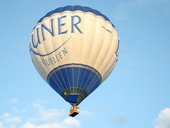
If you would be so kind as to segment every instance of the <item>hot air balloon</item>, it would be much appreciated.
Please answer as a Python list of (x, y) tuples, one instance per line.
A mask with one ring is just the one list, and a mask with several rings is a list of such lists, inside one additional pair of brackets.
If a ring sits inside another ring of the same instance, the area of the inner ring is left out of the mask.
[(78, 114), (79, 110), (78, 105), (98, 87), (109, 75), (112, 71), (118, 59), (119, 51), (119, 41), (118, 34), (115, 27), (109, 19), (104, 15), (98, 11), (88, 7), (76, 6), (64, 6), (66, 7), (61, 7), (49, 12), (43, 17), (38, 21), (31, 34), (30, 43), (30, 47), (29, 49), (33, 64), (43, 79), (62, 97), (74, 107), (70, 111), (70, 116), (74, 116)]

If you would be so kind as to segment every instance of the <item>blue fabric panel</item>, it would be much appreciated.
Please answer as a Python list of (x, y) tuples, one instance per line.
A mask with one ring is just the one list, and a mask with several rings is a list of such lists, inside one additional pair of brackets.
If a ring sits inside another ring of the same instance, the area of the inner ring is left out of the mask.
[[(48, 76), (48, 82), (51, 87), (58, 93), (63, 97), (63, 92), (67, 90), (67, 89), (74, 88), (80, 89), (85, 91), (87, 94), (88, 95), (92, 92), (101, 84), (102, 80), (101, 76), (100, 75), (96, 70), (91, 67), (85, 65), (77, 64), (71, 64), (69, 65), (65, 65), (58, 67), (51, 72)], [(67, 96), (71, 95), (75, 95), (75, 96), (67, 97), (66, 95), (65, 100), (72, 102), (70, 101), (74, 101), (75, 103), (75, 99), (76, 95), (81, 95), (81, 93), (77, 92), (73, 92), (73, 94), (70, 94)]]
[(91, 8), (87, 7), (84, 7), (84, 12), (93, 12)]
[[(73, 86), (73, 76), (72, 76), (72, 69), (71, 68), (65, 68), (60, 71), (63, 72), (65, 69), (69, 80), (69, 85), (66, 85), (66, 88), (68, 88), (70, 87)], [(69, 86), (70, 85), (70, 86)]]
[(65, 100), (71, 103), (76, 103), (78, 99), (78, 96), (80, 95), (69, 95), (65, 97)]
[(65, 79), (63, 75), (63, 73), (60, 69), (58, 72), (53, 74), (53, 77), (57, 76), (60, 82), (62, 87), (65, 88), (66, 84), (65, 83)]
[(94, 76), (96, 78), (94, 73), (92, 72), (88, 72), (91, 74), (89, 74), (87, 79), (85, 83), (85, 86), (91, 85), (91, 81), (92, 83), (93, 81)]
[[(51, 80), (49, 82), (50, 86), (58, 93), (61, 95), (63, 93), (64, 89), (63, 87), (62, 89), (62, 83), (61, 85), (60, 81), (56, 75), (54, 75), (50, 77)], [(56, 83), (57, 83), (57, 84), (56, 85)]]
[(71, 11), (81, 10), (79, 11), (84, 11), (84, 8), (82, 6), (76, 5), (77, 6), (73, 6), (73, 10)]
[(88, 76), (89, 76), (91, 71), (83, 69), (81, 69), (85, 71), (84, 72), (83, 76), (81, 80), (81, 83), (80, 83), (82, 87), (82, 89), (86, 89), (86, 87), (87, 87), (85, 83), (88, 81)]
[(73, 75), (72, 73), (73, 77), (73, 84), (74, 88), (78, 88), (80, 86), (78, 82), (77, 83), (78, 79), (79, 75), (78, 77), (79, 73), (79, 68), (72, 68)]
[(56, 9), (50, 12), (54, 13), (60, 13), (62, 11), (62, 7), (58, 7), (60, 8), (56, 8)]
[[(70, 84), (70, 81), (68, 75), (69, 77), (67, 70), (65, 69), (66, 70), (61, 69), (60, 72), (62, 74), (64, 81), (65, 88), (68, 88)], [(57, 72), (56, 74), (58, 74)]]
[(87, 91), (88, 94), (92, 93), (96, 88), (96, 85), (100, 85), (100, 82), (97, 80), (95, 79), (97, 79), (95, 75), (94, 78), (91, 83), (92, 83), (92, 84)]
[(73, 7), (71, 6), (65, 6), (64, 8), (63, 6), (62, 12), (67, 11), (72, 11), (73, 9)]
[(83, 77), (85, 73), (85, 69), (81, 68), (79, 68), (78, 71), (77, 84), (77, 86), (82, 86), (81, 88), (83, 88), (83, 87), (82, 83)]

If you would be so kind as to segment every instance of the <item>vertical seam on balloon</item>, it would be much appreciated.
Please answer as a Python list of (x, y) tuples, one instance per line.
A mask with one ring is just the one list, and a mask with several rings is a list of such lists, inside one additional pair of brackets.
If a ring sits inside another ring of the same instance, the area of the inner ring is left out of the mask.
[[(80, 82), (81, 87), (80, 85), (80, 87), (84, 89), (82, 90), (85, 90), (85, 86), (84, 88), (82, 83), (84, 79), (84, 76), (86, 71), (84, 71), (84, 73)], [(83, 50), (83, 46), (85, 42), (84, 38), (85, 40), (84, 36), (85, 34), (85, 30), (83, 34), (82, 45), (81, 46)], [(85, 19), (86, 19), (85, 16), (86, 18), (85, 8), (84, 6), (83, 10), (84, 8), (83, 17)], [(84, 20), (83, 29), (84, 31), (85, 26), (85, 22)], [(81, 59), (82, 59), (83, 51), (82, 49), (81, 55)], [(81, 89), (80, 93), (83, 93)]]
[[(44, 49), (44, 45), (42, 45), (43, 47), (43, 49), (46, 53), (45, 47)], [(37, 49), (38, 53), (40, 50), (38, 47)], [(41, 61), (42, 61), (42, 57), (40, 56), (39, 56)], [(48, 71), (49, 73), (49, 69), (45, 66)], [(47, 80), (46, 79), (46, 81), (47, 81)]]
[[(82, 67), (79, 67), (78, 77), (77, 84), (80, 83), (80, 88), (84, 88), (83, 87), (81, 83), (83, 82), (79, 79), (80, 77), (80, 68)], [(84, 32), (83, 34), (81, 47), (82, 48), (80, 49), (83, 49), (84, 39)], [(84, 19), (85, 16), (85, 7), (82, 8), (84, 9), (83, 16), (83, 21), (85, 18)], [(82, 58), (82, 54), (83, 54), (82, 50), (81, 50), (81, 52), (80, 61)], [(85, 22), (83, 22), (83, 31), (85, 27)], [(79, 92), (82, 93), (82, 91)], [(78, 84), (78, 86), (79, 86), (79, 85)]]
[[(95, 77), (94, 75), (93, 78), (88, 85), (89, 86), (85, 89), (88, 94), (90, 94), (89, 91), (92, 87), (93, 88), (93, 87), (96, 83), (98, 80), (98, 79), (94, 81), (93, 81)], [(95, 89), (99, 86), (99, 84), (96, 88), (95, 86)], [(95, 90), (91, 90), (93, 91)], [(92, 68), (92, 70), (93, 70), (93, 69)], [(91, 70), (91, 72), (92, 72), (92, 71)], [(90, 72), (90, 74), (91, 74), (91, 73)], [(90, 75), (89, 74), (89, 76), (90, 76)], [(101, 84), (101, 81), (100, 82)]]
[[(105, 31), (105, 33), (102, 45), (100, 51), (96, 60), (95, 64), (95, 66), (98, 59), (100, 56), (101, 50), (102, 52), (103, 47), (105, 44), (106, 35), (107, 31)], [(104, 57), (102, 61), (100, 62), (103, 62), (99, 65), (98, 70), (99, 70), (101, 66), (102, 66), (104, 61), (106, 57)], [(105, 22), (105, 29), (107, 25), (106, 19)], [(108, 52), (107, 52), (105, 56), (108, 54)], [(113, 39), (113, 35), (112, 33), (112, 37)], [(102, 80), (103, 82), (103, 78), (102, 76)], [(110, 22), (109, 21), (109, 23), (110, 23)], [(112, 26), (112, 28), (113, 28), (113, 27)], [(110, 50), (110, 47), (109, 48)], [(102, 73), (101, 72), (101, 74), (102, 74)]]
[[(113, 41), (114, 39), (114, 35), (112, 33), (112, 42), (111, 40), (112, 43), (109, 50), (108, 51), (104, 60), (103, 59), (103, 63), (99, 68), (100, 70), (101, 67), (107, 59), (106, 59), (109, 54), (109, 53), (111, 49), (114, 45)], [(100, 72), (103, 73), (104, 72), (104, 68), (103, 71)], [(105, 69), (107, 68), (109, 64), (108, 64), (106, 68)], [(115, 51), (113, 51), (114, 53), (115, 55)], [(114, 57), (114, 56), (113, 55), (113, 57)], [(116, 61), (116, 60), (115, 59), (115, 61)]]
[[(44, 45), (42, 45), (45, 52), (47, 53), (45, 48)], [(57, 83), (55, 79), (53, 76), (51, 76), (53, 80)], [(56, 89), (56, 86), (52, 86), (50, 85), (52, 88), (55, 88), (54, 90)], [(48, 69), (48, 71), (50, 71), (50, 69), (48, 68), (48, 66), (45, 67)], [(47, 82), (49, 83), (48, 78), (47, 78)], [(58, 86), (59, 88), (61, 89), (62, 92), (62, 89), (60, 88), (60, 86)], [(49, 59), (49, 56), (46, 57)], [(60, 81), (61, 85), (63, 84)], [(58, 80), (61, 80), (58, 78)], [(59, 77), (55, 74), (56, 76)], [(51, 66), (53, 67), (52, 65)], [(42, 22), (43, 20), (41, 22)], [(50, 18), (50, 17), (49, 17)], [(61, 87), (62, 87), (62, 86)], [(63, 90), (64, 90), (64, 89)]]
[[(74, 86), (74, 77), (73, 66), (71, 67), (71, 71), (72, 83), (73, 85), (72, 86), (74, 89), (75, 84)], [(73, 7), (74, 6), (71, 6), (71, 10), (72, 16), (74, 14)], [(72, 92), (74, 93), (75, 90), (73, 89)]]
[[(117, 59), (115, 59), (115, 56), (112, 57), (113, 61), (112, 63), (110, 62), (106, 68), (108, 68), (108, 66), (110, 66), (110, 69), (105, 73), (105, 75), (104, 75), (104, 79), (106, 79), (112, 71), (114, 68), (117, 62)], [(104, 70), (102, 72), (104, 72)], [(116, 57), (117, 58), (117, 57)]]
[[(56, 83), (58, 83), (58, 81), (56, 81), (55, 77), (53, 77), (56, 76), (61, 84), (62, 85), (62, 83), (59, 78), (57, 74), (55, 73), (54, 72), (54, 76), (52, 75), (53, 82), (54, 80), (55, 82), (55, 86), (57, 86), (62, 90), (60, 91), (64, 90), (63, 86), (65, 85), (61, 86), (61, 87), (57, 84)], [(54, 51), (54, 48), (52, 36), (51, 35), (50, 41), (51, 39), (51, 43), (50, 43)], [(53, 69), (55, 68), (54, 65), (51, 65)], [(54, 54), (56, 57), (56, 52), (53, 52), (55, 53), (51, 53)], [(49, 16), (50, 21), (51, 20), (51, 16)], [(50, 27), (50, 23), (49, 21), (49, 25)], [(48, 57), (49, 57), (49, 56), (48, 55)]]
[[(100, 45), (100, 49), (98, 54), (94, 63), (94, 68), (99, 57), (101, 51), (104, 44), (105, 37), (106, 33), (106, 32), (105, 30), (103, 37), (103, 43)], [(106, 26), (106, 19), (105, 21), (105, 28)]]
[[(68, 87), (70, 87), (70, 80), (69, 80), (67, 68), (66, 69), (66, 78), (68, 81)], [(62, 7), (59, 14), (61, 16), (62, 15), (64, 11), (62, 10), (66, 7)], [(69, 93), (66, 87), (65, 86), (64, 92), (65, 90), (67, 94)], [(65, 82), (63, 78), (63, 73), (62, 75), (61, 71), (59, 71), (62, 76), (63, 81)], [(61, 35), (61, 42), (63, 40)], [(61, 66), (59, 66), (59, 69), (61, 69)], [(66, 66), (65, 65), (65, 67), (66, 67)], [(66, 84), (66, 86), (67, 86), (67, 85)], [(64, 99), (65, 99), (65, 98), (64, 97)]]
[[(87, 62), (89, 63), (89, 62), (92, 52), (94, 45), (94, 43), (96, 35), (96, 14), (95, 17), (95, 23), (94, 32), (95, 30), (93, 39), (92, 48), (91, 47), (90, 52), (89, 57)], [(89, 80), (92, 73), (92, 71), (91, 71), (85, 83), (85, 86), (87, 84), (88, 80)], [(88, 84), (86, 89), (88, 90), (88, 87), (89, 89), (91, 85), (89, 84), (93, 81), (94, 77), (94, 75), (92, 81)], [(95, 13), (95, 12), (94, 11), (94, 13)]]
[[(39, 68), (40, 72), (47, 72), (43, 69)], [(39, 56), (35, 56), (36, 58), (40, 58), (41, 61), (41, 57)], [(36, 66), (38, 62), (36, 61), (35, 60), (36, 64)], [(42, 65), (41, 67), (43, 67)], [(34, 62), (33, 63), (34, 65)], [(40, 65), (41, 65), (41, 64), (40, 63)], [(38, 70), (38, 72), (39, 72), (39, 71)]]
[[(89, 92), (90, 90), (90, 93), (94, 91), (94, 90), (91, 90), (97, 81), (96, 80), (93, 84), (93, 85), (89, 86), (88, 90), (86, 91)], [(101, 50), (104, 43), (103, 42), (100, 48), (99, 53), (100, 53)], [(98, 55), (94, 64), (95, 65), (99, 56), (99, 54)], [(105, 39), (105, 36), (102, 37), (104, 37), (103, 40)], [(88, 85), (92, 84), (93, 83), (91, 83)], [(94, 80), (90, 81), (92, 82)], [(95, 90), (96, 88), (97, 88), (96, 86)], [(97, 16), (96, 15), (96, 17), (97, 17)], [(106, 20), (105, 21), (106, 23)], [(105, 25), (106, 27), (106, 24)], [(105, 33), (106, 35), (106, 32)], [(102, 73), (101, 72), (101, 74), (102, 74)], [(94, 78), (93, 77), (93, 79), (94, 79)], [(101, 82), (102, 82), (102, 81), (101, 80)], [(99, 85), (98, 84), (98, 86), (99, 86)]]
[[(89, 87), (88, 90), (86, 90), (89, 96), (96, 88), (97, 90), (97, 88), (100, 84), (99, 85), (95, 87), (95, 89), (91, 90), (95, 85), (98, 80), (96, 80), (90, 85), (93, 85)], [(93, 81), (92, 79), (91, 83)]]
[[(93, 90), (91, 91), (91, 92), (89, 92), (95, 85), (98, 80), (95, 80), (95, 82), (94, 81), (95, 76), (93, 76), (92, 80), (90, 82), (87, 86), (86, 90), (89, 95), (92, 91), (95, 91)], [(91, 49), (90, 56), (92, 54), (92, 51), (94, 46), (94, 43), (96, 38), (96, 29), (95, 29), (95, 36), (94, 36), (94, 41), (93, 41), (92, 49)], [(90, 78), (92, 71), (91, 72), (86, 82), (87, 83), (88, 79)], [(95, 15), (95, 20), (97, 20), (97, 15)], [(96, 63), (96, 60), (95, 63), (93, 63), (93, 67), (95, 64)], [(96, 28), (96, 26), (97, 24), (95, 24), (95, 28)], [(95, 9), (94, 12), (96, 14)], [(97, 87), (95, 87), (95, 90), (99, 85)], [(100, 54), (100, 51), (99, 51)], [(88, 62), (89, 62), (89, 59)], [(103, 44), (102, 44), (103, 45)], [(102, 47), (101, 47), (102, 48)], [(90, 59), (90, 58), (89, 58)], [(97, 59), (96, 59), (97, 60)], [(101, 81), (102, 82), (102, 81)]]
[[(86, 75), (86, 71), (85, 69), (83, 76), (81, 83), (82, 86), (82, 83), (84, 79), (84, 78)], [(84, 86), (85, 90), (86, 90), (86, 87), (84, 83), (85, 88)], [(85, 12), (85, 14), (86, 14), (86, 13)], [(83, 42), (84, 44), (84, 41)]]
[[(45, 67), (48, 71), (49, 72), (50, 71), (48, 67), (46, 65)], [(43, 49), (46, 53), (45, 47), (44, 49), (44, 45), (42, 45), (43, 47)], [(40, 51), (38, 47), (37, 49), (38, 53)], [(43, 59), (41, 58), (43, 57), (39, 56), (41, 60)], [(46, 81), (48, 82), (48, 78)], [(47, 75), (48, 75), (48, 74), (47, 73)], [(54, 87), (53, 86), (53, 88), (54, 88)]]
[[(99, 69), (103, 66), (104, 62), (108, 59), (106, 59), (108, 55), (110, 50), (111, 50), (113, 44), (114, 45), (112, 42), (113, 40), (113, 33), (112, 36), (111, 43), (112, 43), (109, 48), (108, 51), (105, 56), (102, 62), (103, 62), (99, 67), (98, 69), (101, 70)], [(100, 72), (103, 73), (103, 71)], [(106, 68), (105, 67), (105, 69), (106, 69)], [(104, 70), (104, 69), (103, 68), (103, 70)]]
[[(71, 82), (73, 82), (69, 80), (68, 69), (67, 70), (67, 65), (65, 65), (66, 69), (66, 73), (68, 82), (68, 88), (72, 88), (72, 84)], [(64, 13), (64, 11), (61, 11), (60, 15)], [(73, 77), (72, 74), (71, 72), (71, 77)], [(70, 60), (70, 57), (67, 58)], [(73, 91), (72, 89), (70, 90)], [(72, 12), (71, 10), (70, 12)], [(65, 90), (67, 91), (69, 90)], [(66, 92), (68, 93), (70, 92)], [(68, 9), (68, 11), (69, 11), (69, 10)]]
[[(91, 68), (88, 69), (90, 70), (94, 73), (96, 74), (99, 79), (97, 79), (94, 81), (94, 76), (91, 82), (88, 84), (91, 85), (93, 86), (89, 86), (91, 87), (87, 90), (85, 89), (86, 93), (89, 94), (94, 91), (97, 87), (101, 84), (102, 80), (100, 73), (95, 69), (91, 67)], [(94, 86), (92, 85), (95, 85), (98, 80), (100, 82), (98, 86), (95, 87), (95, 89), (91, 90), (90, 89)], [(85, 93), (85, 92), (82, 92), (83, 96)], [(88, 92), (90, 91), (88, 90), (92, 91), (89, 93)], [(86, 98), (88, 96), (87, 94)], [(90, 83), (92, 83), (93, 81), (93, 84)], [(86, 64), (85, 66), (87, 66)], [(98, 75), (99, 73), (99, 77)], [(84, 98), (85, 98), (85, 97), (84, 96)]]
[[(56, 88), (57, 85), (60, 89), (62, 93), (62, 89), (63, 91), (64, 89), (61, 85), (61, 87), (57, 84), (55, 84), (59, 82), (57, 81), (56, 81), (55, 77), (53, 75), (51, 76), (53, 80), (55, 83), (54, 87), (52, 88)], [(57, 74), (55, 72), (54, 74), (58, 79), (62, 86), (62, 83), (59, 78)], [(51, 44), (50, 42), (50, 44), (53, 49), (54, 49), (52, 40), (52, 36), (50, 39)], [(54, 69), (54, 67), (55, 66), (51, 65), (52, 69)], [(51, 16), (49, 16), (49, 19), (51, 19)], [(49, 21), (49, 25), (50, 27), (50, 23)], [(56, 52), (52, 53), (52, 54), (56, 54), (54, 53)], [(48, 56), (47, 56), (48, 58), (50, 57)], [(43, 44), (43, 46), (44, 46), (44, 45)]]
[[(105, 80), (106, 79), (105, 75), (106, 77), (109, 72), (111, 73), (112, 70), (110, 69), (113, 69), (115, 64), (116, 60), (114, 60), (114, 55), (111, 59), (114, 61), (110, 61), (105, 69), (107, 69), (107, 71), (103, 70), (104, 71), (101, 71), (103, 75), (103, 79)], [(110, 67), (110, 68), (109, 69), (109, 67)]]
[[(65, 65), (66, 69), (66, 73), (68, 80), (68, 88), (71, 88), (72, 84), (71, 86), (72, 82), (71, 84), (72, 80), (71, 82), (69, 78), (70, 77), (68, 73), (67, 65)], [(68, 58), (70, 61), (70, 56)], [(67, 93), (69, 93), (68, 91)], [(63, 13), (63, 12), (62, 11), (62, 13)], [(72, 77), (72, 76), (71, 75), (71, 77)], [(71, 91), (72, 91), (72, 90), (71, 89)]]
[[(39, 68), (41, 71), (46, 72), (43, 68), (43, 70), (40, 68)], [(36, 57), (38, 56), (35, 57), (40, 58), (41, 61), (41, 57), (40, 56)], [(31, 49), (32, 49), (31, 46), (32, 47), (30, 43), (30, 48)], [(38, 62), (36, 61), (35, 61), (36, 63)], [(30, 53), (31, 55), (31, 50)], [(34, 31), (34, 30), (33, 29), (33, 31)], [(37, 50), (38, 52), (38, 49)], [(32, 52), (32, 54), (33, 54), (33, 53)], [(32, 59), (32, 56), (31, 57)], [(33, 59), (32, 60), (33, 62)], [(34, 62), (33, 63), (34, 65)], [(42, 65), (42, 67), (43, 67), (43, 66)]]
[[(86, 71), (86, 69), (83, 74), (83, 76), (80, 82), (80, 83), (83, 88), (82, 84), (83, 86), (82, 82), (83, 82)], [(85, 43), (85, 37), (84, 39), (85, 31), (84, 29), (83, 41), (82, 40), (83, 45), (82, 43), (82, 48), (83, 48), (83, 47)], [(83, 49), (82, 50), (81, 55), (81, 59), (82, 61)], [(86, 13), (84, 11), (84, 17), (86, 17)], [(84, 22), (84, 27), (85, 29), (85, 21)], [(85, 19), (86, 21), (86, 18), (84, 18)], [(85, 9), (85, 8), (84, 7), (84, 9)], [(82, 92), (81, 91), (81, 93), (82, 93)]]
[[(54, 77), (55, 76), (51, 76), (53, 80), (57, 83)], [(53, 88), (55, 88), (54, 91), (56, 89), (56, 85), (54, 86), (49, 85)], [(45, 52), (47, 53), (45, 48), (44, 45), (42, 45)], [(45, 67), (48, 69), (49, 72), (50, 70), (48, 67), (48, 66)], [(60, 87), (59, 85), (59, 87), (61, 90), (62, 92), (62, 89)], [(49, 56), (46, 57), (49, 59)], [(51, 67), (53, 67), (52, 64)], [(48, 81), (47, 79), (48, 83), (50, 82)], [(61, 85), (63, 84), (61, 83), (60, 81)], [(57, 75), (57, 77), (58, 77), (58, 76)], [(59, 80), (60, 80), (60, 79), (59, 78)], [(57, 93), (58, 93), (58, 92), (57, 91)]]
[[(68, 88), (66, 88), (67, 86), (65, 82), (63, 75), (64, 74), (60, 71), (62, 70), (59, 70), (60, 73), (65, 85), (64, 86), (64, 91), (67, 91), (66, 89)], [(63, 12), (62, 10), (65, 8), (63, 7), (62, 7), (59, 14), (60, 16), (64, 13)], [(69, 83), (68, 87), (69, 85), (70, 87), (70, 83), (69, 78), (68, 80), (68, 85)], [(67, 68), (66, 70), (67, 78), (68, 78), (68, 77)], [(61, 35), (61, 42), (63, 40)], [(59, 69), (61, 69), (60, 65), (59, 68)], [(69, 92), (67, 92), (67, 93), (68, 93)]]
[[(111, 67), (110, 65), (111, 68), (112, 69), (108, 70), (104, 76), (105, 80), (107, 78), (108, 74), (112, 73), (111, 72), (114, 68), (117, 62), (118, 55), (116, 55), (112, 57), (114, 58), (111, 59), (114, 59), (115, 57), (116, 56), (116, 58), (112, 63)], [(117, 47), (115, 51), (113, 52), (116, 54), (116, 52), (119, 48), (119, 41), (117, 41)], [(106, 68), (109, 66), (111, 62), (110, 62)], [(113, 41), (113, 40), (112, 39), (112, 41)]]
[[(56, 83), (60, 83), (60, 84), (57, 84), (57, 86), (53, 86), (55, 88), (58, 87), (61, 91), (62, 92), (62, 90), (64, 90), (64, 88), (62, 86), (59, 86), (59, 85), (62, 85), (62, 84), (58, 76), (55, 72), (53, 74), (50, 74), (51, 77), (52, 77), (52, 80), (55, 82), (55, 85)], [(56, 76), (56, 79), (54, 79), (54, 77), (52, 75), (54, 74)], [(49, 81), (49, 75), (48, 75), (48, 81)], [(63, 95), (60, 94), (62, 97)], [(57, 92), (56, 90), (54, 89)], [(54, 71), (54, 70), (53, 70)], [(57, 79), (57, 80), (56, 79)]]
[(109, 73), (110, 75), (115, 66), (117, 62), (115, 60), (111, 67), (106, 73), (104, 76), (104, 80), (105, 79), (109, 76)]

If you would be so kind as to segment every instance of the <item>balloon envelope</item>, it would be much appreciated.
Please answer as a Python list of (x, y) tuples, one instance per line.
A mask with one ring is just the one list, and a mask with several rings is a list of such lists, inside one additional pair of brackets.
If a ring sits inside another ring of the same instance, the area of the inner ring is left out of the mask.
[(119, 41), (117, 32), (115, 27), (107, 17), (98, 11), (88, 7), (76, 6), (68, 6), (64, 7), (58, 8), (48, 13), (38, 21), (31, 34), (30, 45), (30, 52), (33, 63), (39, 73), (46, 82), (61, 96), (72, 105), (78, 105), (82, 101), (98, 87), (109, 75), (113, 69), (118, 59), (119, 49)]

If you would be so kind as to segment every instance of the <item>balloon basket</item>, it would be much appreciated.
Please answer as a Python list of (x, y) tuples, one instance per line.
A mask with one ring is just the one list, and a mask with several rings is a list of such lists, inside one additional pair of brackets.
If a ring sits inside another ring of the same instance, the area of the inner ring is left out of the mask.
[(70, 111), (69, 116), (74, 117), (78, 114), (79, 114), (79, 107), (77, 106), (73, 106), (72, 110), (71, 108)]

